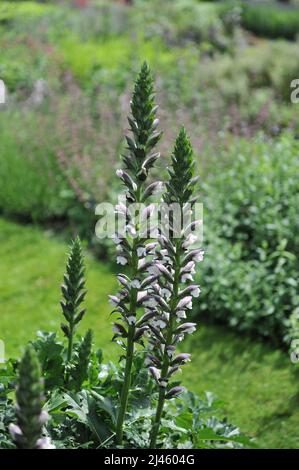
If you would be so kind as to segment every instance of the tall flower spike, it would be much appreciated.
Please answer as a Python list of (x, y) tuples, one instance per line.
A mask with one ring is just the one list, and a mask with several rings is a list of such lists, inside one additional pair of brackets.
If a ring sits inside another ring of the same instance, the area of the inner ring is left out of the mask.
[(16, 390), (16, 399), (17, 403), (16, 408), (17, 424), (10, 424), (9, 429), (15, 443), (19, 449), (47, 449), (54, 448), (49, 439), (41, 437), (43, 424), (47, 421), (48, 417), (47, 413), (42, 409), (44, 399), (43, 394), (43, 386), (40, 368), (36, 353), (33, 348), (28, 347), (20, 363), (18, 384)]
[[(145, 206), (149, 197), (161, 188), (161, 182), (154, 182), (146, 187), (146, 182), (149, 171), (159, 157), (159, 153), (152, 151), (162, 135), (156, 130), (159, 122), (156, 116), (157, 107), (155, 106), (153, 80), (149, 67), (144, 63), (136, 81), (131, 104), (131, 115), (128, 119), (132, 136), (126, 136), (127, 146), (126, 152), (123, 156), (124, 169), (117, 170), (117, 174), (121, 179), (125, 187), (126, 204), (119, 204), (116, 208), (116, 212), (126, 219), (126, 230), (124, 234), (115, 233), (115, 241), (117, 245), (117, 262), (122, 265), (128, 265), (128, 275), (122, 274), (118, 276), (121, 288), (117, 296), (110, 296), (110, 301), (120, 316), (120, 322), (114, 324), (114, 337), (125, 351), (125, 365), (124, 380), (120, 398), (120, 405), (118, 413), (116, 431), (116, 444), (121, 446), (123, 439), (123, 425), (127, 407), (128, 397), (131, 381), (131, 373), (135, 343), (142, 343), (142, 336), (148, 328), (145, 317), (137, 319), (137, 309), (144, 306), (149, 297), (144, 290), (144, 282), (147, 267), (156, 244), (148, 243), (149, 235), (147, 231), (143, 232), (143, 224), (151, 214), (152, 206)], [(137, 205), (144, 204), (142, 209)]]
[(72, 244), (66, 267), (66, 272), (64, 276), (64, 283), (61, 287), (62, 294), (64, 299), (61, 302), (62, 312), (68, 324), (61, 324), (61, 328), (68, 340), (67, 362), (71, 361), (73, 349), (73, 340), (76, 327), (83, 317), (85, 313), (85, 309), (81, 309), (81, 305), (84, 300), (86, 293), (84, 289), (85, 284), (84, 271), (84, 265), (80, 239), (77, 237)]
[[(194, 202), (193, 194), (196, 181), (194, 177), (194, 164), (192, 156), (192, 147), (183, 127), (177, 137), (172, 158), (172, 166), (168, 169), (169, 177), (166, 192), (163, 199), (166, 204), (175, 204), (180, 213), (173, 217), (169, 216), (168, 223), (168, 230), (161, 234), (160, 241), (161, 250), (157, 252), (157, 260), (155, 266), (160, 275), (151, 292), (157, 302), (159, 314), (152, 319), (150, 324), (151, 334), (149, 341), (149, 345), (151, 352), (148, 357), (149, 369), (158, 387), (159, 395), (155, 417), (152, 426), (150, 438), (150, 447), (155, 449), (165, 400), (178, 396), (185, 389), (176, 382), (172, 382), (172, 377), (180, 368), (184, 364), (190, 360), (190, 355), (186, 353), (176, 354), (177, 344), (188, 334), (196, 330), (194, 323), (186, 322), (187, 312), (192, 309), (192, 299), (199, 296), (200, 290), (198, 285), (192, 284), (182, 287), (182, 283), (193, 280), (192, 276), (195, 272), (195, 262), (202, 260), (203, 253), (201, 249), (190, 250), (190, 243), (196, 238), (194, 234), (188, 233), (187, 228), (196, 227), (198, 222), (191, 222)], [(180, 231), (177, 235), (174, 228), (175, 218), (180, 220)]]

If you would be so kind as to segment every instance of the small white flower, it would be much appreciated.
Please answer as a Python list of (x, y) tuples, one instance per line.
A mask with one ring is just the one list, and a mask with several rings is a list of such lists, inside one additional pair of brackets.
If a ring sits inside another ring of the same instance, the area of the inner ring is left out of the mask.
[(22, 436), (22, 431), (18, 425), (11, 423), (8, 428), (11, 435), (14, 438)]
[(134, 325), (136, 322), (136, 317), (132, 315), (128, 317), (127, 318), (129, 325)]
[(167, 381), (163, 380), (160, 380), (159, 383), (161, 387), (166, 388), (167, 384)]
[(176, 313), (176, 315), (178, 319), (182, 319), (186, 318), (186, 314), (184, 310), (178, 310)]
[(117, 264), (126, 265), (127, 263), (128, 262), (126, 258), (122, 256), (117, 256)]
[(146, 296), (147, 298), (148, 293), (147, 295), (147, 291), (143, 290), (145, 291), (139, 291), (137, 295), (137, 300), (138, 302), (142, 302), (142, 298), (143, 300)]
[(138, 258), (140, 258), (146, 256), (146, 251), (145, 247), (141, 247), (137, 248), (137, 254)]
[(196, 298), (199, 297), (201, 291), (199, 287), (197, 287), (191, 291), (191, 295)]
[(138, 279), (134, 279), (131, 283), (131, 287), (134, 288), (139, 289), (140, 287), (140, 281)]
[(191, 234), (188, 235), (182, 245), (184, 247), (182, 248), (187, 248), (191, 245), (195, 243), (198, 239), (198, 237), (191, 233)]
[(205, 251), (201, 250), (197, 253), (196, 253), (194, 257), (193, 256), (193, 260), (196, 262), (200, 262), (203, 261), (204, 256), (204, 252)]
[(174, 351), (170, 349), (167, 349), (167, 354), (169, 358), (172, 358), (174, 354)]
[(118, 306), (120, 301), (120, 300), (117, 296), (109, 295), (109, 303), (114, 307)]
[(153, 298), (150, 299), (146, 301), (145, 301), (143, 305), (147, 307), (154, 308), (157, 306), (157, 301)]
[(51, 439), (48, 437), (44, 437), (39, 439), (38, 439), (36, 443), (38, 449), (55, 449), (55, 446), (51, 443)]
[(178, 306), (177, 306), (179, 310), (186, 308), (188, 309), (192, 309), (192, 298), (191, 296), (187, 296), (185, 297), (179, 301)]
[(162, 320), (158, 319), (160, 320), (156, 320), (156, 326), (162, 329), (166, 327), (166, 323)]
[(155, 379), (156, 380), (158, 381), (160, 379), (161, 375), (161, 374), (160, 370), (155, 367), (153, 367), (153, 366), (149, 368), (150, 371), (152, 375)]
[(49, 415), (47, 411), (43, 410), (42, 410), (39, 416), (39, 423), (42, 424), (46, 423), (48, 421), (49, 417)]
[(196, 331), (196, 327), (195, 326), (191, 326), (183, 332), (187, 333), (185, 334), (191, 334)]
[(164, 298), (169, 299), (171, 296), (171, 291), (169, 289), (163, 288), (161, 290), (161, 294)]
[(181, 282), (184, 283), (188, 280), (190, 280), (192, 283), (194, 280), (191, 274), (189, 273), (184, 273), (181, 278)]
[(160, 274), (160, 270), (158, 269), (156, 265), (152, 265), (148, 267), (147, 272), (152, 275), (158, 275)]
[(116, 170), (116, 175), (121, 178), (123, 175), (123, 170), (119, 169)]
[(195, 263), (194, 261), (189, 261), (181, 270), (182, 273), (189, 272), (194, 273)]

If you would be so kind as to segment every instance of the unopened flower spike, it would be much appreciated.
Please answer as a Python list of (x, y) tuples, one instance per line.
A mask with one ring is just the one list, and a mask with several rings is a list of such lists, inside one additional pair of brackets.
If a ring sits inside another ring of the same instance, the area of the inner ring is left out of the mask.
[(17, 423), (9, 425), (9, 430), (16, 445), (20, 449), (53, 449), (54, 447), (48, 437), (42, 437), (42, 432), (43, 426), (49, 418), (47, 412), (42, 410), (44, 401), (43, 388), (43, 383), (41, 377), (40, 365), (35, 351), (32, 347), (28, 347), (25, 352), (19, 367), (19, 376), (16, 391), (16, 411)]
[(61, 328), (68, 340), (67, 362), (71, 361), (73, 350), (73, 344), (76, 327), (83, 317), (85, 313), (85, 309), (80, 306), (84, 300), (86, 293), (85, 289), (84, 264), (80, 239), (77, 237), (72, 243), (66, 267), (66, 272), (64, 276), (64, 282), (61, 287), (63, 298), (61, 302), (62, 311), (67, 323), (62, 323)]

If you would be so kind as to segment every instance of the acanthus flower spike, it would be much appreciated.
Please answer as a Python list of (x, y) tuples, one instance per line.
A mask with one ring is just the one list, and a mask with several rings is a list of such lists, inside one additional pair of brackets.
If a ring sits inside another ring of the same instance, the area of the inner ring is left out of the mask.
[[(115, 323), (113, 328), (115, 333), (114, 339), (125, 338), (125, 360), (124, 379), (120, 397), (120, 404), (117, 418), (116, 431), (116, 445), (122, 445), (123, 439), (123, 425), (125, 417), (131, 380), (131, 372), (136, 342), (142, 344), (142, 337), (148, 330), (147, 322), (152, 316), (143, 316), (142, 322), (139, 322), (137, 309), (155, 306), (145, 290), (144, 280), (148, 277), (147, 269), (150, 265), (156, 245), (149, 241), (147, 231), (143, 233), (143, 227), (147, 225), (148, 218), (152, 215), (154, 208), (147, 200), (161, 187), (161, 182), (152, 182), (149, 186), (146, 181), (150, 170), (161, 156), (154, 149), (162, 134), (157, 129), (159, 122), (156, 116), (157, 108), (154, 102), (154, 93), (153, 80), (148, 65), (144, 63), (136, 81), (131, 103), (131, 114), (128, 118), (131, 134), (126, 136), (126, 150), (122, 158), (124, 164), (122, 169), (118, 169), (116, 173), (124, 185), (126, 200), (116, 206), (116, 214), (125, 219), (125, 232), (121, 238), (117, 233), (114, 238), (117, 246), (117, 263), (127, 268), (128, 276), (119, 275), (118, 279), (121, 285), (121, 289), (117, 296), (110, 296), (110, 300), (116, 311), (120, 314), (122, 323)], [(143, 204), (143, 208), (139, 210), (139, 204)]]
[[(151, 275), (157, 275), (156, 285), (151, 287), (151, 294), (157, 304), (156, 308), (157, 312), (150, 325), (151, 336), (149, 340), (151, 352), (149, 356), (149, 361), (152, 365), (150, 369), (158, 387), (158, 399), (156, 413), (153, 422), (150, 437), (150, 448), (156, 448), (157, 441), (165, 400), (177, 397), (185, 389), (172, 381), (173, 375), (180, 371), (180, 367), (190, 360), (190, 354), (182, 353), (175, 355), (177, 344), (183, 340), (185, 335), (193, 333), (196, 329), (195, 323), (187, 322), (183, 323), (192, 307), (193, 299), (198, 297), (200, 293), (200, 287), (193, 283), (193, 276), (196, 272), (195, 267), (197, 262), (202, 260), (203, 254), (202, 249), (192, 249), (192, 245), (198, 238), (194, 232), (200, 226), (201, 221), (192, 219), (195, 200), (193, 196), (194, 189), (197, 178), (194, 178), (194, 165), (191, 145), (184, 129), (182, 127), (176, 140), (171, 166), (168, 170), (169, 178), (163, 200), (168, 206), (173, 205), (177, 206), (179, 210), (175, 217), (171, 212), (166, 213), (164, 231), (162, 227), (159, 239), (160, 249), (157, 253), (155, 262), (148, 270)], [(180, 221), (179, 230), (175, 231), (176, 220)], [(192, 281), (192, 284), (184, 287), (180, 284)]]

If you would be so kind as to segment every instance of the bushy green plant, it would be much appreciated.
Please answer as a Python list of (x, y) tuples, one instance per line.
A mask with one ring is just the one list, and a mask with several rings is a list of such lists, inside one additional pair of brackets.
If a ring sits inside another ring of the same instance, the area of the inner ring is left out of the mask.
[(269, 141), (261, 136), (250, 142), (243, 140), (232, 143), (224, 153), (225, 167), (211, 179), (206, 188), (207, 198), (205, 224), (208, 244), (204, 275), (208, 280), (203, 290), (204, 300), (199, 305), (199, 309), (206, 314), (241, 331), (253, 332), (280, 344), (287, 338), (290, 319), (298, 306), (299, 296), (298, 289), (299, 273), (298, 256), (299, 248), (297, 207), (299, 203), (298, 194), (298, 144), (290, 134), (286, 134), (277, 141)]

